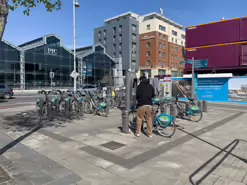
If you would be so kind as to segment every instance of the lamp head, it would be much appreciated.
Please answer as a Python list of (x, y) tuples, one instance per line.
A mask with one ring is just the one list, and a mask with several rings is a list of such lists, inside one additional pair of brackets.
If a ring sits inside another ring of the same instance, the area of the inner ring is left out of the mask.
[(74, 0), (74, 6), (77, 8), (81, 7), (80, 6), (79, 2), (77, 1), (79, 0)]

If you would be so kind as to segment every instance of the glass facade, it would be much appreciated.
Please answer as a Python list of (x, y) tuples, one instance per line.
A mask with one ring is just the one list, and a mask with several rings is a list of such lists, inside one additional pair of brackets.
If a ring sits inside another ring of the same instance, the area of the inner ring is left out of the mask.
[(115, 68), (115, 62), (108, 56), (104, 53), (104, 48), (100, 45), (95, 47), (95, 51), (93, 53), (91, 52), (87, 55), (82, 58), (83, 63), (86, 67), (85, 74), (86, 72), (84, 82), (87, 83), (92, 84), (96, 84), (100, 82), (102, 83), (106, 83), (110, 85), (113, 85), (114, 83), (113, 78), (112, 69)]
[[(69, 87), (73, 86), (73, 78), (69, 76), (73, 70), (74, 66), (74, 58), (73, 54), (68, 51), (60, 46), (60, 41), (56, 36), (46, 37), (46, 44), (35, 47), (35, 44), (31, 49), (25, 50), (24, 54), (25, 64), (25, 89), (34, 89), (46, 87), (50, 87), (51, 83), (51, 80), (49, 76), (49, 72), (54, 72), (53, 84), (55, 84), (55, 88), (60, 87)], [(1, 41), (0, 48), (0, 83), (5, 83), (11, 86), (16, 88), (20, 88), (20, 51)]]
[(1, 41), (0, 42), (0, 83), (4, 83), (9, 85), (13, 87), (20, 87), (20, 51), (18, 50), (13, 46), (5, 42)]

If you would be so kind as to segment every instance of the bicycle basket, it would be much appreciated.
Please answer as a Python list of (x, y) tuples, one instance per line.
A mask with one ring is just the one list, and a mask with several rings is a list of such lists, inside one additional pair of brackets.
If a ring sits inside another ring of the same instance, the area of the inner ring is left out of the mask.
[(107, 107), (107, 103), (103, 102), (102, 102), (99, 104), (101, 108), (103, 108)]
[(191, 106), (190, 109), (192, 112), (197, 112), (201, 110), (199, 107), (194, 105), (195, 106)]
[(157, 104), (160, 103), (161, 99), (162, 98), (157, 97), (153, 99), (153, 104)]
[(172, 121), (173, 123), (174, 118), (171, 116), (167, 114), (162, 114), (157, 117), (158, 121), (158, 122), (161, 126), (165, 127), (171, 123)]

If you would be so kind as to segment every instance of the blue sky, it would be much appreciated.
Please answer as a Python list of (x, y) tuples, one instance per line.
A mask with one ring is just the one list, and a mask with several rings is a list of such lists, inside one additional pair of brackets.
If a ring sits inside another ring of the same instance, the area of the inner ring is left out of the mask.
[[(151, 1), (137, 0), (79, 0), (81, 6), (77, 11), (77, 46), (79, 47), (91, 45), (93, 44), (93, 29), (104, 24), (105, 19), (130, 11), (139, 14), (146, 14), (152, 12), (159, 11), (159, 8), (163, 8), (165, 16), (185, 26), (195, 25), (219, 20), (223, 17), (226, 19), (237, 17), (247, 16), (246, 10), (247, 4), (247, 0), (235, 0), (237, 1), (229, 0), (155, 0)], [(65, 46), (71, 49), (73, 48), (73, 7), (72, 0), (62, 0), (63, 4), (62, 9), (59, 11), (51, 13), (46, 12), (44, 6), (40, 5), (33, 9), (29, 17), (23, 15), (23, 9), (20, 8), (10, 13), (6, 29), (4, 35), (4, 39), (16, 45), (36, 38), (47, 34), (54, 33), (62, 39)]]

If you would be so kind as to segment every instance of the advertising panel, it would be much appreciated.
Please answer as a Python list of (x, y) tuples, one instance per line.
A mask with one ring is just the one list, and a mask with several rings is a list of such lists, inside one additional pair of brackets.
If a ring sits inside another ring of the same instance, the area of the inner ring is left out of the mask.
[(230, 79), (229, 80), (228, 96), (228, 100), (230, 101), (241, 102), (247, 102), (247, 77), (234, 77)]

